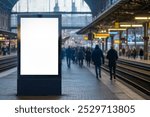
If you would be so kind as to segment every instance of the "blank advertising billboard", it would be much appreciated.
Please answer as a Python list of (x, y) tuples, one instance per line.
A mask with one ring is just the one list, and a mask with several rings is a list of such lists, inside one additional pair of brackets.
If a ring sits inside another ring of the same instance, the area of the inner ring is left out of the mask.
[(30, 18), (21, 18), (20, 21), (20, 75), (58, 75), (59, 70), (58, 66), (59, 68), (58, 62), (59, 64), (59, 19), (57, 18), (34, 18), (28, 17)]

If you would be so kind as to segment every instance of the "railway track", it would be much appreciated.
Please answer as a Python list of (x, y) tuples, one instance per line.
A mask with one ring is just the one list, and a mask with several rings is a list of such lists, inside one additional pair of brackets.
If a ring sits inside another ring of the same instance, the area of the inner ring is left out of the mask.
[(9, 55), (11, 56), (7, 56), (0, 58), (0, 72), (10, 69), (17, 66), (17, 55)]
[[(122, 59), (119, 59), (117, 62), (116, 75), (118, 79), (119, 80), (126, 83), (127, 84), (128, 84), (135, 89), (141, 92), (142, 96), (144, 95), (144, 96), (149, 98), (150, 96), (150, 65), (136, 62), (131, 61)], [(108, 66), (108, 61), (106, 60), (105, 64), (102, 68), (106, 71), (108, 72), (109, 71)]]

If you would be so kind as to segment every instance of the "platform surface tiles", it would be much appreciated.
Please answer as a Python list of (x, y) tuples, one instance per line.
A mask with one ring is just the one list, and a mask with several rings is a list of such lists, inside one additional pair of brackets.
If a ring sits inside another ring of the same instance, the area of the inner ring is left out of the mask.
[(20, 97), (16, 96), (17, 92), (17, 68), (14, 68), (10, 70), (0, 73), (0, 100), (143, 100), (144, 98), (139, 95), (120, 82), (116, 79), (110, 80), (109, 78), (109, 74), (105, 73), (107, 72), (102, 71), (102, 78), (98, 79), (96, 78), (94, 70), (94, 66), (88, 67), (87, 67), (85, 63), (82, 68), (78, 66), (80, 65), (75, 64), (71, 64), (71, 69), (67, 68), (66, 62), (67, 61), (63, 60), (62, 65), (62, 95), (60, 96), (24, 96)]

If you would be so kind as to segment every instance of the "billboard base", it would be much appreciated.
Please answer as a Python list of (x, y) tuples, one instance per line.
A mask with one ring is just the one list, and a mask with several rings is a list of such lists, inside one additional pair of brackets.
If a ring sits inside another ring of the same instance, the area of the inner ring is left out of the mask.
[(61, 95), (61, 80), (59, 79), (39, 79), (33, 78), (35, 79), (26, 78), (28, 79), (18, 79), (17, 84), (18, 85), (17, 88), (17, 96), (48, 96), (57, 95)]

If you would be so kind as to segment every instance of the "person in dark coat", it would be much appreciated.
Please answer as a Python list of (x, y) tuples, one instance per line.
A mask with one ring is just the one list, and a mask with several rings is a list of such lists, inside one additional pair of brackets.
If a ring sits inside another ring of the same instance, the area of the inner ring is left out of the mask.
[(125, 53), (125, 48), (123, 48), (122, 50), (122, 54), (124, 57)]
[(135, 48), (133, 50), (133, 58), (135, 59), (137, 55), (137, 52)]
[(70, 45), (66, 50), (66, 55), (67, 65), (69, 69), (71, 65), (72, 53), (72, 52)]
[(72, 48), (72, 59), (74, 65), (75, 62), (75, 48)]
[[(102, 51), (99, 47), (97, 44), (93, 52), (92, 53), (92, 62), (93, 60), (95, 67), (96, 77), (98, 80), (98, 75), (101, 79), (101, 64), (104, 64), (104, 56)], [(99, 74), (98, 72), (99, 70)]]
[(85, 53), (85, 54), (87, 65), (88, 66), (90, 67), (91, 57), (91, 53), (90, 48), (87, 48), (86, 52)]
[(84, 53), (83, 48), (80, 48), (78, 54), (78, 58), (79, 66), (82, 67), (83, 65)]
[(115, 78), (116, 73), (115, 75), (116, 71), (116, 62), (118, 59), (118, 55), (116, 50), (112, 47), (111, 48), (107, 53), (107, 56), (106, 57), (109, 61), (109, 65), (108, 63), (110, 75), (110, 80), (112, 80), (112, 71), (113, 69), (114, 76), (114, 80)]
[(141, 61), (143, 57), (144, 56), (144, 52), (142, 48), (140, 48), (139, 54)]
[(5, 56), (7, 52), (7, 48), (6, 45), (3, 45), (2, 50), (3, 56)]
[(63, 60), (65, 56), (65, 49), (63, 47), (61, 50), (61, 59)]

